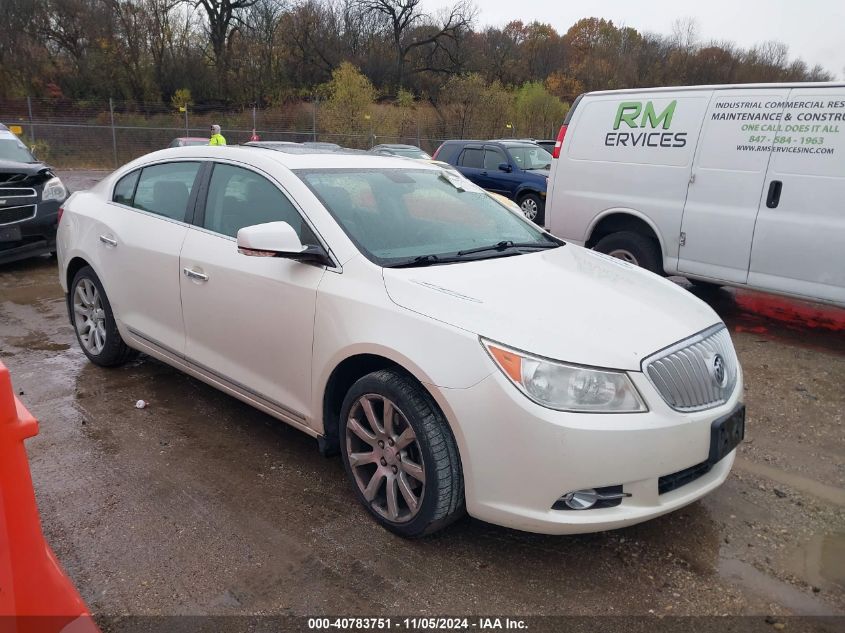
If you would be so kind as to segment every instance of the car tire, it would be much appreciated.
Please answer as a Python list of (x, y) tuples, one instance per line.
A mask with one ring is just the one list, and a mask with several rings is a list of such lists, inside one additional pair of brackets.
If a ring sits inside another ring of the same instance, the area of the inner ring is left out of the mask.
[(135, 351), (128, 347), (120, 336), (108, 298), (98, 277), (90, 266), (85, 266), (76, 273), (70, 287), (69, 301), (72, 324), (81, 348), (91, 362), (102, 367), (115, 367), (123, 364), (135, 355)]
[(662, 259), (659, 245), (656, 239), (631, 231), (619, 231), (605, 236), (599, 240), (595, 246), (595, 250), (609, 255), (638, 266), (657, 274), (663, 275)]
[(456, 443), (444, 416), (428, 392), (415, 380), (405, 373), (393, 368), (367, 374), (352, 385), (343, 402), (339, 427), (339, 440), (344, 467), (359, 500), (382, 526), (399, 535), (409, 538), (421, 537), (442, 529), (460, 517), (465, 512), (463, 476)]
[(533, 193), (529, 193), (520, 197), (518, 203), (524, 215), (530, 220), (539, 226), (543, 226), (544, 222), (544, 204), (539, 195)]

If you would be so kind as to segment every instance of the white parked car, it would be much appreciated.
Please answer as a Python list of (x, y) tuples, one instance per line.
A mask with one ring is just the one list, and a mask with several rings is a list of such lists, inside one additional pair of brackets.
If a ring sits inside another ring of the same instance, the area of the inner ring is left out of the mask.
[(727, 477), (744, 430), (741, 371), (726, 327), (708, 306), (672, 283), (626, 263), (558, 240), (499, 204), (475, 186), (434, 165), (388, 157), (276, 151), (257, 147), (201, 147), (161, 150), (130, 163), (65, 204), (58, 235), (60, 279), (81, 348), (96, 365), (117, 366), (137, 350), (158, 358), (316, 437), (324, 451), (339, 450), (358, 498), (381, 524), (404, 536), (419, 536), (443, 527), (466, 511), (479, 519), (523, 530), (557, 534), (597, 531), (633, 524), (684, 506), (719, 486)]
[(845, 306), (845, 87), (845, 83), (796, 83), (659, 88), (595, 92), (582, 95), (574, 104), (559, 135), (550, 174), (545, 224), (555, 235), (635, 263), (654, 272), (685, 276), (697, 283), (746, 287)]

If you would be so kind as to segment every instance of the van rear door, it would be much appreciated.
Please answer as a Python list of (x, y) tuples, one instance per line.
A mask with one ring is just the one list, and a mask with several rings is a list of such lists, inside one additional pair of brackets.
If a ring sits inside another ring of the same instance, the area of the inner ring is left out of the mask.
[(845, 304), (845, 86), (830, 88), (796, 88), (791, 91), (781, 126), (775, 139), (763, 196), (764, 200), (757, 217), (751, 255), (748, 283), (757, 287)]
[(695, 157), (682, 220), (678, 269), (682, 273), (738, 283), (747, 283), (752, 240), (755, 222), (760, 206), (773, 141), (782, 117), (789, 89), (732, 89), (714, 91), (705, 118)]

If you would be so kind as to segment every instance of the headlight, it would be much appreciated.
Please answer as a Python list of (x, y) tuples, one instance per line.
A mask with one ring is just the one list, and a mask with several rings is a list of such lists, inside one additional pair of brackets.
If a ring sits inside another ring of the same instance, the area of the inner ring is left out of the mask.
[(42, 195), (42, 201), (44, 202), (53, 200), (62, 201), (67, 197), (67, 190), (63, 184), (59, 177), (53, 177), (45, 183)]
[(542, 406), (561, 411), (604, 413), (625, 413), (646, 412), (647, 408), (627, 374), (623, 372), (567, 364), (537, 357), (482, 339), (482, 343), (494, 361), (506, 376), (529, 398)]

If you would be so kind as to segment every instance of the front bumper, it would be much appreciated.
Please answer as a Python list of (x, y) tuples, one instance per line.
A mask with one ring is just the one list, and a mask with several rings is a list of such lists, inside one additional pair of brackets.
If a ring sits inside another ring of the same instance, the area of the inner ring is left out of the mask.
[[(642, 373), (629, 374), (651, 410), (638, 414), (579, 414), (554, 411), (534, 404), (497, 371), (470, 389), (445, 389), (429, 386), (451, 422), (460, 449), (465, 481), (468, 514), (489, 522), (526, 531), (551, 534), (586, 533), (618, 528), (641, 522), (685, 506), (716, 488), (727, 478), (735, 457), (735, 451), (716, 463), (707, 473), (676, 489), (658, 494), (658, 478), (673, 474), (706, 461), (709, 456), (711, 423), (735, 409), (743, 392), (741, 371), (731, 399), (723, 405), (704, 412), (684, 414), (671, 410)], [(571, 490), (621, 485), (628, 496), (618, 506), (577, 511), (551, 509), (556, 500)]]
[(39, 202), (35, 217), (10, 224), (4, 224), (0, 228), (19, 227), (22, 239), (9, 242), (0, 240), (0, 263), (7, 263), (56, 251), (56, 235), (58, 223), (58, 209), (62, 203), (56, 201)]

